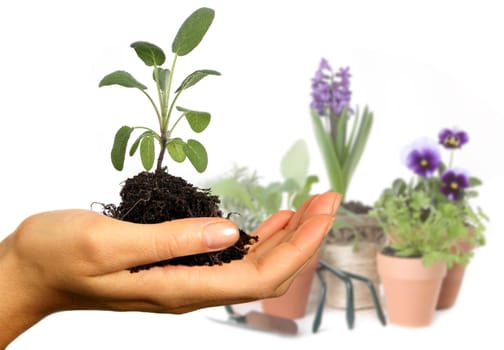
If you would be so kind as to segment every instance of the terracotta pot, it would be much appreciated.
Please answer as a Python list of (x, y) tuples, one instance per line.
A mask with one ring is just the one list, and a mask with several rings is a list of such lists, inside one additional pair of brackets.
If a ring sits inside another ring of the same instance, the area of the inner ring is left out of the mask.
[[(323, 249), (322, 256), (323, 261), (335, 268), (356, 274), (367, 278), (372, 281), (376, 290), (379, 291), (379, 278), (376, 265), (376, 259), (377, 253), (380, 249), (379, 245), (375, 243), (361, 242), (356, 248), (351, 244), (326, 244)], [(327, 285), (327, 294), (326, 305), (335, 308), (346, 308), (346, 288), (345, 283), (328, 272), (324, 270), (323, 275)], [(359, 282), (353, 282), (354, 294), (354, 308), (359, 309), (374, 308), (372, 296), (368, 287), (365, 283)]]
[(443, 281), (439, 297), (436, 308), (439, 310), (451, 308), (455, 303), (458, 297), (459, 293), (462, 283), (466, 268), (464, 265), (459, 264), (455, 264), (448, 270), (446, 275)]
[(305, 316), (314, 275), (319, 263), (318, 255), (303, 269), (295, 279), (286, 293), (279, 297), (265, 299), (261, 300), (263, 312), (272, 315), (292, 319), (297, 319)]
[[(466, 266), (460, 264), (456, 264), (448, 269), (447, 274), (443, 281), (438, 302), (436, 308), (439, 310), (447, 309), (454, 306), (458, 297), (460, 289), (462, 285), (463, 279), (465, 274)], [(465, 252), (469, 252), (474, 249), (473, 245), (467, 241), (461, 241), (458, 245), (458, 251)], [(472, 237), (473, 233), (472, 229), (470, 229), (468, 236), (470, 238)], [(454, 252), (456, 249), (454, 247)]]
[(433, 320), (442, 282), (446, 274), (447, 270), (445, 262), (439, 262), (427, 267), (423, 266), (421, 258), (405, 258), (386, 255), (378, 252), (377, 259), (377, 265), (383, 288), (386, 308), (389, 322), (400, 326), (411, 327), (425, 327), (430, 325)]

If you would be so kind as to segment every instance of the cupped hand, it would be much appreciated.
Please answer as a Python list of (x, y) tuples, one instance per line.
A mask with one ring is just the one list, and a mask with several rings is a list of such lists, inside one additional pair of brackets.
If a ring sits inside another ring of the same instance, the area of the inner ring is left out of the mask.
[[(131, 274), (128, 268), (181, 256), (220, 250), (232, 245), (239, 237), (238, 229), (232, 221), (222, 218), (193, 218), (176, 220), (159, 224), (143, 225), (116, 220), (91, 211), (79, 210), (53, 211), (34, 215), (22, 222), (15, 232), (0, 243), (0, 293), (13, 301), (8, 305), (0, 305), (0, 326), (5, 326), (4, 339), (12, 338), (47, 315), (62, 310), (88, 309), (182, 313), (205, 307), (243, 302), (281, 295), (286, 291), (295, 277), (317, 252), (332, 224), (340, 199), (338, 193), (329, 192), (309, 198), (297, 212), (279, 211), (261, 224), (253, 234), (260, 237), (243, 259), (212, 266), (171, 266), (157, 267)], [(17, 322), (10, 321), (15, 314)]]

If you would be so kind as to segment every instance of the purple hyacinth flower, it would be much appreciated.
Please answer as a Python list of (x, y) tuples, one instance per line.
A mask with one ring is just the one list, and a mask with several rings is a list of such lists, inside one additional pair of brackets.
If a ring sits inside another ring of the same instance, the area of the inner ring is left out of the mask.
[(439, 143), (443, 145), (444, 147), (449, 149), (460, 148), (469, 141), (468, 134), (464, 131), (459, 131), (459, 130), (444, 128), (446, 129), (441, 130), (438, 136), (439, 138)]
[(439, 149), (436, 143), (429, 139), (421, 139), (409, 146), (405, 154), (405, 163), (408, 168), (418, 175), (426, 178), (431, 177), (435, 170), (440, 166), (441, 158)]
[(465, 188), (469, 187), (469, 177), (466, 172), (459, 170), (452, 169), (446, 171), (441, 175), (441, 179), (442, 183), (440, 190), (447, 198), (453, 201), (458, 201), (461, 197)]
[(350, 76), (349, 67), (345, 68), (340, 68), (338, 72), (334, 72), (326, 59), (322, 58), (318, 68), (312, 81), (312, 100), (310, 106), (317, 111), (320, 116), (326, 116), (330, 114), (334, 114), (338, 117), (342, 112), (346, 107), (350, 116), (353, 112), (350, 106), (351, 99), (350, 80)]

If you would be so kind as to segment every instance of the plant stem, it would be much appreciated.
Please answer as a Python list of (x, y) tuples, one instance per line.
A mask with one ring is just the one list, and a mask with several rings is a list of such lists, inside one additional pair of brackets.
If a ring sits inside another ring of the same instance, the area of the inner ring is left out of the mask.
[(142, 89), (139, 89), (149, 100), (154, 108), (156, 112), (157, 117), (160, 124), (161, 124), (162, 118), (160, 113), (155, 103), (151, 97), (147, 92)]
[[(161, 132), (162, 134), (166, 133), (166, 131), (168, 127), (172, 108), (168, 108), (170, 104), (169, 101), (171, 90), (173, 79), (175, 67), (178, 55), (175, 54), (173, 59), (170, 73), (168, 81), (168, 84), (165, 97), (165, 101), (163, 113), (163, 123), (161, 127)], [(175, 102), (172, 102), (172, 106), (173, 104)]]
[(162, 165), (164, 157), (166, 150), (167, 138), (165, 134), (161, 134), (160, 143), (160, 151), (158, 157), (156, 169), (156, 171), (160, 171), (162, 169)]
[(451, 169), (453, 167), (453, 163), (454, 155), (455, 150), (454, 149), (450, 151), (449, 164), (448, 168)]
[[(164, 157), (166, 150), (166, 146), (168, 139), (168, 133), (167, 131), (169, 123), (170, 115), (173, 108), (168, 108), (169, 104), (169, 100), (175, 67), (178, 55), (175, 53), (172, 63), (171, 69), (168, 80), (168, 85), (164, 96), (164, 100), (165, 101), (161, 102), (162, 108), (162, 114), (160, 120), (160, 150), (157, 162), (156, 171), (160, 171), (162, 169), (162, 165)], [(176, 98), (175, 98), (171, 105), (175, 102)]]
[(164, 101), (164, 97), (161, 88), (159, 80), (159, 76), (158, 67), (154, 65), (154, 77), (155, 79), (159, 102), (160, 104), (161, 115), (160, 119), (158, 116), (158, 121), (160, 125), (161, 128), (162, 126), (162, 122), (165, 111)]
[(330, 109), (330, 112), (328, 117), (329, 119), (329, 128), (330, 138), (333, 145), (337, 144), (336, 143), (338, 129), (337, 128), (337, 120), (339, 116), (337, 115)]

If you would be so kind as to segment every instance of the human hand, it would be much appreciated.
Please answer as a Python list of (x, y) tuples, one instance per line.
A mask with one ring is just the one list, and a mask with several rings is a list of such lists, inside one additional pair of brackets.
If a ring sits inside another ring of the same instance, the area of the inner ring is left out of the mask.
[(233, 244), (238, 238), (238, 229), (233, 222), (222, 218), (191, 218), (150, 225), (142, 225), (119, 221), (91, 211), (77, 210), (54, 211), (35, 215), (25, 220), (12, 235), (8, 236), (0, 245), (0, 292), (9, 303), (0, 305), (0, 344), (5, 346), (19, 334), (49, 314), (62, 310), (91, 309), (126, 311), (144, 311), (170, 313), (183, 313), (205, 307), (243, 302), (281, 295), (286, 291), (295, 277), (316, 253), (331, 225), (340, 200), (339, 194), (329, 192), (311, 197), (296, 211), (280, 211), (264, 222), (253, 234), (260, 237), (243, 259), (216, 266), (167, 266), (147, 270), (132, 274), (127, 270), (131, 267), (181, 256), (223, 249)]

